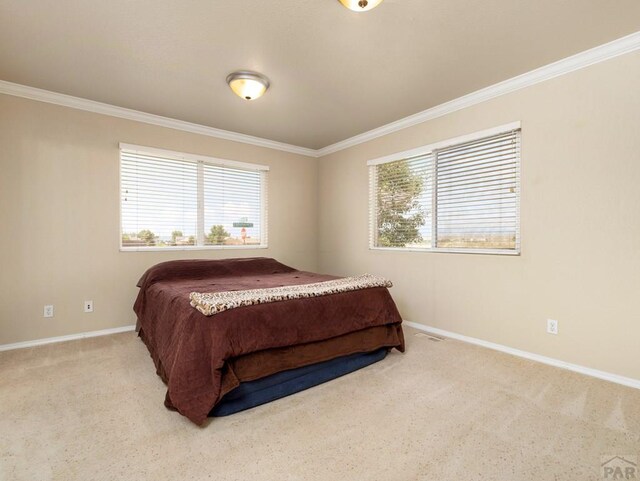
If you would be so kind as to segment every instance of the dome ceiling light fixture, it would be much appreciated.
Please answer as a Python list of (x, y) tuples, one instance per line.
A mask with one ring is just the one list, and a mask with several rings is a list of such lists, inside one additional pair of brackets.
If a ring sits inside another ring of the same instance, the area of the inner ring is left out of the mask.
[(353, 11), (359, 12), (363, 12), (371, 10), (380, 4), (383, 0), (339, 0), (342, 5), (349, 9)]
[(228, 75), (226, 79), (227, 82), (233, 92), (240, 97), (246, 100), (253, 100), (259, 98), (266, 92), (270, 85), (269, 79), (265, 76), (259, 73), (251, 71), (237, 71)]

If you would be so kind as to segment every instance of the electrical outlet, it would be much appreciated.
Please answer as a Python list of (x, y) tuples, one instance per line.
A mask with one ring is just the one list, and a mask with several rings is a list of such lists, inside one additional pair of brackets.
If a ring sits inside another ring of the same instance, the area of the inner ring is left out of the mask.
[(44, 308), (43, 313), (43, 317), (47, 318), (51, 318), (54, 317), (54, 306), (52, 305), (45, 305)]
[(93, 301), (91, 300), (88, 300), (84, 301), (84, 311), (85, 313), (89, 313), (93, 312)]
[(556, 320), (551, 319), (547, 319), (547, 333), (557, 335), (558, 333), (558, 321)]

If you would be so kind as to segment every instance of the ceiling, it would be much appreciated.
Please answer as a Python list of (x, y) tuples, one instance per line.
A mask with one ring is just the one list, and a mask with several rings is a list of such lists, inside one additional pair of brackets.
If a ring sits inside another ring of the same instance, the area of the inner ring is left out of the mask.
[[(163, 116), (314, 149), (318, 149), (522, 73), (640, 30), (640, 1), (633, 0), (387, 0), (368, 13), (354, 13), (341, 6), (337, 0), (43, 0), (0, 0), (0, 79)], [(272, 87), (264, 97), (248, 103), (233, 95), (225, 83), (226, 75), (237, 69), (254, 69), (270, 77)]]

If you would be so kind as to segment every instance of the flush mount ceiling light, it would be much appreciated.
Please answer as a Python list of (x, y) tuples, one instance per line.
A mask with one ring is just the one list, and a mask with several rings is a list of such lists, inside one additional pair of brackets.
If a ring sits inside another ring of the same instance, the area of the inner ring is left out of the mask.
[(256, 72), (246, 71), (237, 71), (228, 75), (226, 80), (232, 91), (240, 97), (247, 100), (253, 100), (262, 96), (269, 87), (270, 83), (267, 77)]
[(383, 0), (339, 0), (345, 7), (353, 11), (360, 12), (368, 11), (374, 8), (380, 4)]

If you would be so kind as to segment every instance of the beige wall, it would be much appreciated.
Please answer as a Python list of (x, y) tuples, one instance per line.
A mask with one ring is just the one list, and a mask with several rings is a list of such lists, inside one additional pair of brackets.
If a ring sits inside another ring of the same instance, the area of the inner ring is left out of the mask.
[[(640, 88), (640, 53), (633, 53), (386, 136), (318, 160), (8, 96), (0, 96), (0, 344), (129, 325), (135, 320), (131, 307), (136, 294), (135, 282), (147, 267), (163, 260), (191, 257), (270, 256), (300, 268), (339, 274), (374, 273), (388, 276), (396, 282), (392, 292), (405, 319), (610, 372), (640, 379)], [(435, 253), (371, 251), (367, 245), (367, 160), (517, 120), (522, 121), (522, 255), (518, 257)], [(118, 252), (118, 145), (119, 141), (270, 165), (269, 249), (245, 251)], [(560, 335), (552, 336), (545, 333), (546, 318), (559, 319)], [(87, 298), (95, 301), (95, 313), (84, 315), (81, 303)], [(43, 304), (55, 304), (55, 318), (42, 318)]]
[[(0, 95), (0, 324), (0, 344), (129, 325), (135, 322), (132, 305), (137, 293), (135, 283), (146, 268), (161, 261), (182, 258), (269, 256), (302, 269), (317, 269), (317, 159), (216, 139), (4, 95)], [(168, 252), (118, 252), (119, 214), (119, 142), (130, 143), (269, 165), (269, 248), (252, 250), (211, 250)], [(43, 304), (55, 304), (55, 318), (43, 318)], [(95, 313), (83, 314), (83, 300), (94, 300)]]
[[(584, 69), (360, 145), (320, 159), (319, 175), (320, 215), (320, 270), (338, 274), (373, 273), (388, 276), (396, 283), (392, 291), (404, 319), (640, 380), (640, 53), (633, 53)], [(367, 248), (367, 160), (518, 120), (522, 121), (522, 255), (518, 257), (490, 255), (372, 251)], [(546, 334), (546, 318), (558, 319), (560, 333), (556, 336)]]

